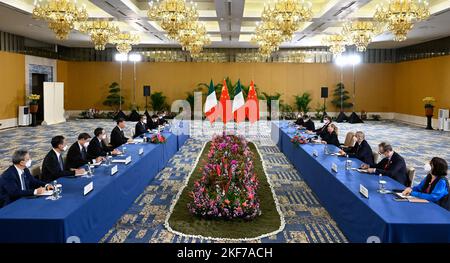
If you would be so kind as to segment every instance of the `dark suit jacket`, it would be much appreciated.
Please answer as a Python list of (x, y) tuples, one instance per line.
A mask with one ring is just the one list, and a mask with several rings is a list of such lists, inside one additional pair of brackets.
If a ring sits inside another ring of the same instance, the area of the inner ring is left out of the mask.
[(147, 131), (147, 126), (146, 124), (139, 121), (139, 123), (138, 121), (135, 127), (135, 135), (133, 136), (137, 137), (141, 136), (141, 135), (146, 133)]
[(4, 179), (0, 176), (0, 208), (1, 208), (9, 202), (8, 194), (7, 193), (5, 187), (6, 189), (6, 184)]
[(43, 161), (42, 168), (42, 180), (45, 182), (50, 182), (57, 179), (63, 177), (76, 175), (74, 171), (61, 170), (57, 155), (56, 154), (53, 149), (51, 150), (50, 150), (46, 156)]
[(159, 117), (158, 122), (159, 125), (163, 125), (169, 122), (163, 117), (164, 118), (160, 118)]
[(87, 153), (87, 149), (86, 152), (86, 156), (83, 158), (79, 145), (77, 140), (69, 149), (67, 155), (65, 166), (66, 170), (75, 169), (79, 168), (83, 166), (89, 162), (88, 156)]
[(324, 135), (324, 134), (328, 133), (327, 128), (330, 123), (329, 123), (325, 125), (324, 125), (320, 128), (314, 130), (314, 131), (318, 136), (323, 137)]
[(297, 119), (294, 123), (297, 125), (299, 125), (303, 126), (304, 122), (304, 121), (302, 117), (298, 118)]
[(382, 160), (377, 164), (373, 166), (370, 167), (375, 168), (376, 168), (376, 174), (381, 174), (385, 176), (388, 176), (406, 186), (408, 186), (409, 180), (409, 179), (407, 175), (407, 170), (405, 161), (400, 155), (395, 152), (394, 153), (389, 161), (387, 157)]
[(97, 137), (94, 137), (90, 142), (87, 150), (89, 160), (90, 159), (94, 159), (100, 156), (104, 157), (113, 149), (111, 149), (107, 146), (103, 140), (100, 141)]
[(159, 124), (158, 124), (159, 122), (158, 121), (154, 122), (150, 119), (149, 121), (148, 119), (148, 125), (147, 123), (148, 129), (153, 130), (153, 129), (157, 129)]
[(368, 141), (364, 140), (359, 145), (356, 141), (355, 145), (346, 151), (349, 156), (349, 157), (353, 157), (356, 158), (369, 165), (372, 166), (374, 165), (374, 162), (372, 150), (370, 146), (367, 142)]
[(308, 121), (304, 122), (302, 126), (306, 128), (306, 129), (310, 131), (314, 131), (315, 130), (315, 126), (313, 121), (310, 118)]
[(3, 189), (7, 195), (7, 201), (5, 205), (10, 202), (12, 202), (22, 197), (28, 196), (32, 196), (34, 194), (34, 190), (40, 187), (44, 187), (45, 183), (33, 177), (30, 172), (29, 169), (25, 169), (23, 175), (24, 181), (25, 187), (26, 185), (26, 190), (22, 190), (19, 175), (14, 165), (11, 165), (1, 176), (4, 181)]
[(323, 132), (321, 136), (322, 140), (323, 140), (327, 142), (327, 144), (336, 145), (334, 146), (340, 147), (340, 145), (337, 134), (334, 132), (331, 133), (331, 134), (328, 132), (324, 133)]
[(120, 130), (118, 126), (117, 126), (111, 131), (110, 143), (115, 149), (123, 144), (127, 143), (128, 139), (128, 138), (124, 136), (124, 132)]

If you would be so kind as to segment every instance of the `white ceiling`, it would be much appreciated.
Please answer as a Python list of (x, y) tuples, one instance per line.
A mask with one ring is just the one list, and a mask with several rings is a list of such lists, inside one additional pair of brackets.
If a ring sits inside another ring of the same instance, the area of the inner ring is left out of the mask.
[[(270, 1), (258, 0), (193, 0), (197, 3), (200, 16), (199, 20), (204, 22), (212, 41), (210, 47), (233, 48), (256, 48), (249, 41), (261, 14), (264, 4)], [(353, 18), (370, 18), (373, 14), (375, 5), (385, 0), (311, 0), (313, 7), (313, 21), (303, 24), (301, 31), (296, 32), (292, 41), (288, 43), (283, 43), (281, 47), (303, 47), (320, 46), (323, 35), (340, 32), (343, 21)], [(177, 43), (168, 40), (165, 34), (154, 21), (149, 21), (146, 15), (148, 7), (148, 0), (78, 0), (78, 4), (86, 4), (90, 17), (105, 18), (117, 21), (122, 31), (131, 31), (137, 33), (141, 36), (142, 46), (169, 47), (176, 47)], [(74, 47), (92, 47), (88, 37), (74, 30), (67, 41), (57, 41), (53, 33), (47, 28), (46, 23), (32, 18), (30, 14), (33, 8), (33, 0), (0, 0), (0, 30), (51, 43)], [(393, 48), (405, 46), (443, 37), (450, 36), (450, 0), (429, 0), (432, 14), (428, 20), (418, 23), (408, 35), (408, 39), (403, 42), (393, 42), (391, 34), (387, 33), (377, 36), (368, 48)]]

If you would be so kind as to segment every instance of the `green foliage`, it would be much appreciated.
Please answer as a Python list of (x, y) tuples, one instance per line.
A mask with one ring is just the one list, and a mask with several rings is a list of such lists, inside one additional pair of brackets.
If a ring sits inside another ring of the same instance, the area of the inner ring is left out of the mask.
[(269, 114), (272, 112), (271, 107), (271, 101), (278, 100), (279, 100), (279, 106), (281, 111), (282, 111), (281, 107), (282, 107), (283, 102), (280, 98), (282, 94), (277, 92), (278, 93), (273, 94), (269, 94), (265, 92), (262, 92), (262, 99), (265, 100), (266, 100), (267, 106), (267, 110)]
[(316, 119), (320, 119), (321, 120), (323, 116), (324, 112), (326, 112), (326, 106), (322, 104), (318, 103), (315, 109), (316, 113), (315, 112), (315, 117)]
[[(333, 93), (333, 95), (334, 99), (330, 102), (338, 109), (340, 109), (342, 105), (342, 109), (347, 109), (353, 107), (353, 104), (350, 102), (348, 102), (349, 97), (350, 99), (349, 93), (346, 89), (345, 91), (345, 87), (343, 83), (338, 83)], [(342, 95), (342, 100), (341, 98)]]
[(166, 110), (168, 107), (168, 105), (166, 101), (167, 97), (162, 94), (164, 93), (160, 92), (153, 92), (150, 97), (150, 101), (151, 107), (153, 111), (159, 111)]
[(109, 95), (108, 95), (103, 103), (103, 105), (111, 107), (116, 111), (118, 111), (120, 107), (120, 104), (124, 104), (124, 97), (119, 95), (120, 93), (120, 87), (118, 83), (117, 82), (113, 82), (109, 87)]
[(310, 111), (309, 103), (312, 101), (311, 94), (307, 92), (304, 92), (301, 96), (297, 95), (296, 97), (295, 95), (295, 104), (299, 112), (303, 112), (306, 113)]

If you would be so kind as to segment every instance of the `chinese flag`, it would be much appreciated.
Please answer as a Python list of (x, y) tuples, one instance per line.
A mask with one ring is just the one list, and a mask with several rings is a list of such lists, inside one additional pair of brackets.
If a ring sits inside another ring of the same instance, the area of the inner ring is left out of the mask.
[(232, 107), (228, 90), (225, 79), (224, 81), (223, 79), (223, 85), (219, 102), (220, 110), (219, 108), (219, 113), (221, 117), (224, 124), (232, 118)]
[(250, 122), (253, 123), (259, 120), (260, 116), (259, 115), (259, 102), (258, 100), (256, 91), (254, 87), (254, 83), (252, 80), (251, 82), (245, 106), (246, 115)]

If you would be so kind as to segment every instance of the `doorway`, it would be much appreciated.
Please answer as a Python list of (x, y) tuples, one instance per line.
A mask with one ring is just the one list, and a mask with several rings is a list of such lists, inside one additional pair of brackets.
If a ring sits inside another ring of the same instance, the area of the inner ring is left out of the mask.
[(47, 74), (44, 74), (32, 73), (32, 94), (35, 94), (40, 95), (40, 99), (38, 103), (38, 110), (36, 114), (36, 125), (40, 125), (44, 119), (44, 96), (43, 83), (47, 81)]

